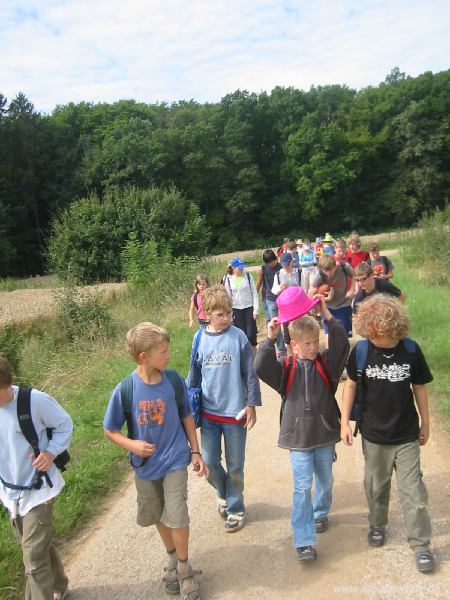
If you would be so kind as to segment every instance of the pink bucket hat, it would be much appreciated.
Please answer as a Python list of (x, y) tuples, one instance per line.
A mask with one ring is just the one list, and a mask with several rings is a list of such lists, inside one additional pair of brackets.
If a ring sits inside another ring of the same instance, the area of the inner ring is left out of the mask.
[(320, 302), (320, 298), (312, 298), (308, 296), (300, 286), (290, 286), (282, 291), (277, 298), (276, 301), (279, 313), (277, 320), (280, 323), (288, 323), (304, 315)]

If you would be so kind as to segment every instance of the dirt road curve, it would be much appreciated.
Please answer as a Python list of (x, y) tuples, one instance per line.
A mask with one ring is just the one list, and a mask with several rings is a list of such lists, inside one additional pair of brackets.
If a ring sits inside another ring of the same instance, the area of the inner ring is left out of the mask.
[[(289, 519), (292, 488), (288, 452), (277, 448), (279, 396), (263, 385), (263, 407), (258, 410), (258, 423), (249, 435), (246, 468), (246, 499), (248, 523), (243, 530), (234, 534), (225, 534), (222, 521), (216, 512), (213, 489), (204, 481), (192, 476), (190, 481), (191, 557), (194, 566), (202, 568), (202, 598), (208, 600), (242, 599), (275, 600), (306, 598), (317, 600), (340, 599), (384, 599), (399, 598), (436, 600), (450, 597), (450, 545), (449, 528), (450, 476), (448, 465), (450, 446), (434, 418), (431, 441), (423, 450), (423, 469), (430, 496), (429, 503), (433, 526), (433, 546), (439, 561), (437, 573), (423, 576), (416, 571), (412, 554), (407, 545), (395, 488), (392, 493), (389, 534), (385, 548), (372, 548), (367, 545), (366, 507), (362, 485), (363, 465), (359, 438), (353, 449), (338, 445), (338, 460), (335, 467), (334, 499), (329, 530), (318, 538), (318, 561), (307, 565), (298, 563), (292, 546)], [(72, 546), (67, 561), (73, 600), (152, 600), (166, 597), (160, 580), (165, 558), (154, 528), (142, 529), (135, 524), (135, 489), (130, 479), (84, 538)]]

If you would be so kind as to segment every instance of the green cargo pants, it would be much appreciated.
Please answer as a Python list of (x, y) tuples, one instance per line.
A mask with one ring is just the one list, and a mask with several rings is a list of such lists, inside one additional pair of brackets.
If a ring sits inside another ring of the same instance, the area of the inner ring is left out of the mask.
[(369, 510), (369, 524), (378, 527), (385, 527), (388, 521), (388, 514), (392, 473), (395, 467), (399, 498), (405, 520), (409, 544), (412, 549), (423, 546), (428, 546), (431, 535), (431, 525), (426, 506), (428, 498), (427, 490), (422, 480), (422, 474), (420, 468), (420, 447), (418, 441), (411, 442), (398, 445), (385, 445), (375, 444), (363, 439), (362, 444), (365, 463), (365, 489)]
[(22, 547), (23, 559), (25, 570), (26, 580), (25, 600), (53, 600), (53, 592), (63, 592), (68, 586), (68, 580), (64, 572), (63, 565), (53, 544), (53, 526), (52, 501), (34, 507), (23, 517), (18, 515), (11, 523), (14, 534)]

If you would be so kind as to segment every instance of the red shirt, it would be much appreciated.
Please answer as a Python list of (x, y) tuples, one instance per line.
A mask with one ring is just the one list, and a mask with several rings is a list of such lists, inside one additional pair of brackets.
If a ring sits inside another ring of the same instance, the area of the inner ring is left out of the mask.
[(337, 257), (336, 255), (334, 256), (336, 264), (339, 263), (343, 262), (344, 263), (350, 264), (350, 261), (347, 253), (347, 255), (342, 258)]
[(368, 252), (364, 250), (360, 250), (359, 252), (355, 253), (354, 253), (349, 250), (347, 254), (347, 258), (353, 270), (360, 263), (368, 261), (370, 258), (370, 256)]

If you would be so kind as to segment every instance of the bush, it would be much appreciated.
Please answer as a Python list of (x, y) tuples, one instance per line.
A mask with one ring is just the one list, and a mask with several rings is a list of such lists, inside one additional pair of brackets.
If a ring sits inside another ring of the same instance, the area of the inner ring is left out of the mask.
[(115, 329), (110, 312), (110, 305), (101, 292), (89, 292), (72, 286), (55, 291), (55, 301), (59, 311), (57, 319), (57, 334), (63, 342), (73, 342), (82, 339), (94, 341), (101, 337), (108, 338), (114, 334)]
[(197, 205), (187, 200), (180, 192), (173, 188), (167, 190), (154, 187), (146, 190), (131, 188), (124, 190), (112, 190), (107, 197), (101, 200), (94, 196), (72, 203), (53, 224), (53, 229), (49, 244), (48, 257), (51, 270), (65, 280), (71, 280), (78, 284), (84, 284), (105, 281), (120, 280), (123, 270), (121, 259), (122, 252), (129, 240), (142, 243), (150, 243), (153, 239), (158, 254), (200, 256), (205, 253), (209, 241), (210, 233), (205, 223), (205, 217), (201, 216)]
[(420, 232), (417, 236), (406, 241), (401, 253), (406, 264), (416, 269), (419, 277), (429, 283), (437, 285), (450, 286), (450, 274), (449, 270), (450, 258), (449, 234), (450, 228), (450, 205), (447, 204), (442, 211), (437, 208), (434, 213), (424, 215), (419, 222)]

